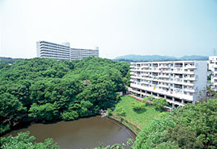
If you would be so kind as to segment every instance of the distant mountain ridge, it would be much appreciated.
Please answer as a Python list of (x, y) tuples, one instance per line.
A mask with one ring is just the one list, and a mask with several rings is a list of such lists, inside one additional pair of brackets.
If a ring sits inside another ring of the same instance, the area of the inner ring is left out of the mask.
[(18, 58), (4, 57), (0, 57), (0, 63), (5, 63), (12, 64), (18, 61), (25, 60), (22, 58)]
[(115, 58), (114, 60), (119, 61), (133, 62), (133, 61), (137, 62), (135, 61), (171, 61), (176, 60), (174, 61), (179, 60), (207, 60), (210, 58), (207, 56), (194, 55), (188, 56), (176, 57), (172, 56), (168, 56), (154, 55), (127, 55), (123, 56), (120, 56)]

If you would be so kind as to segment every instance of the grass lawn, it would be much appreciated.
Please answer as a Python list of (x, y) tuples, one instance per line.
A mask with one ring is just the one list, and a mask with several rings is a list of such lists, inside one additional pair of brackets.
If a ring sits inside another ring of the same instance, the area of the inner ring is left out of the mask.
[[(151, 122), (154, 118), (159, 117), (160, 111), (155, 110), (155, 107), (151, 105), (146, 104), (146, 110), (144, 112), (140, 113), (135, 112), (132, 107), (133, 103), (137, 102), (141, 102), (139, 101), (138, 101), (132, 97), (128, 96), (123, 96), (120, 101), (115, 105), (116, 109), (111, 113), (113, 113), (117, 114), (116, 110), (118, 107), (122, 107), (126, 113), (126, 116), (123, 117), (135, 124), (139, 126), (140, 128), (147, 127)], [(167, 111), (166, 113), (168, 113)]]

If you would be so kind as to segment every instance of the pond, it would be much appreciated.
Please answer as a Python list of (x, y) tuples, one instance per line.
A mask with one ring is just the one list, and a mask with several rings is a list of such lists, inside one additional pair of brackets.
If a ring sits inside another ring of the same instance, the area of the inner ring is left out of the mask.
[(111, 145), (117, 143), (126, 143), (129, 137), (130, 138), (135, 139), (135, 134), (130, 131), (129, 129), (122, 125), (114, 121), (109, 119), (106, 117), (103, 118), (99, 116), (95, 116), (95, 117), (86, 118), (82, 118), (78, 120), (72, 121), (63, 121), (51, 124), (32, 124), (26, 128), (23, 128), (18, 130), (14, 130), (3, 136), (15, 135), (20, 132), (29, 131), (30, 131), (30, 134), (35, 136), (37, 142), (44, 141), (44, 139), (49, 138), (53, 138), (53, 140), (61, 147), (59, 148), (72, 149), (83, 149), (87, 148), (96, 147), (101, 143), (105, 145)]

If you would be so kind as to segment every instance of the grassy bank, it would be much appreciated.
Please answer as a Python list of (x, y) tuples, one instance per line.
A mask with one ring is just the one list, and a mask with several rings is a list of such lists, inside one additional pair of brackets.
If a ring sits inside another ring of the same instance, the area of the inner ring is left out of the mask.
[[(156, 108), (152, 105), (149, 105), (147, 104), (144, 111), (142, 112), (138, 112), (133, 109), (133, 104), (139, 102), (141, 102), (134, 99), (135, 98), (126, 95), (126, 96), (121, 97), (121, 99), (116, 105), (116, 107), (114, 111), (112, 111), (112, 114), (117, 115), (118, 115), (117, 109), (120, 108), (124, 109), (125, 115), (120, 117), (124, 118), (122, 120), (122, 122), (126, 120), (126, 121), (130, 122), (135, 125), (139, 127), (139, 128), (148, 127), (151, 122), (154, 118), (156, 118), (160, 116), (162, 112), (159, 111), (155, 109)], [(116, 120), (121, 120), (119, 116)]]

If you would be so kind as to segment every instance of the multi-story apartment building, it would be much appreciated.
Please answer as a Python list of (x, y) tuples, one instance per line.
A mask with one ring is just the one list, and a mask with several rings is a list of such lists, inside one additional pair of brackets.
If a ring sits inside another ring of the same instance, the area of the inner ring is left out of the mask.
[(38, 41), (37, 44), (37, 57), (46, 58), (51, 58), (59, 60), (63, 59), (68, 60), (82, 59), (82, 58), (90, 56), (99, 57), (99, 50), (97, 46), (96, 50), (86, 49), (80, 49), (70, 48), (70, 43), (67, 42), (62, 44), (58, 44), (50, 42), (44, 41)]
[(88, 49), (78, 49), (74, 48), (70, 49), (72, 50), (71, 56), (71, 60), (79, 59), (79, 60), (85, 57), (94, 56), (95, 57), (99, 57), (98, 47), (96, 47), (96, 50)]
[(45, 41), (39, 41), (35, 44), (37, 44), (37, 57), (46, 58), (51, 58), (59, 60), (63, 59), (67, 60), (71, 60), (71, 53), (70, 44), (68, 43), (64, 43), (63, 45), (49, 42)]
[(153, 95), (156, 98), (165, 98), (169, 104), (169, 107), (183, 106), (187, 103), (195, 103), (195, 101), (199, 100), (200, 92), (201, 90), (205, 89), (207, 81), (207, 61), (163, 61), (161, 62), (133, 62), (130, 67), (131, 69), (131, 78), (130, 80), (131, 82), (129, 91), (136, 95), (141, 97)]
[(210, 56), (209, 59), (209, 71), (210, 69), (212, 73), (211, 76), (212, 89), (216, 91), (217, 91), (217, 56)]

